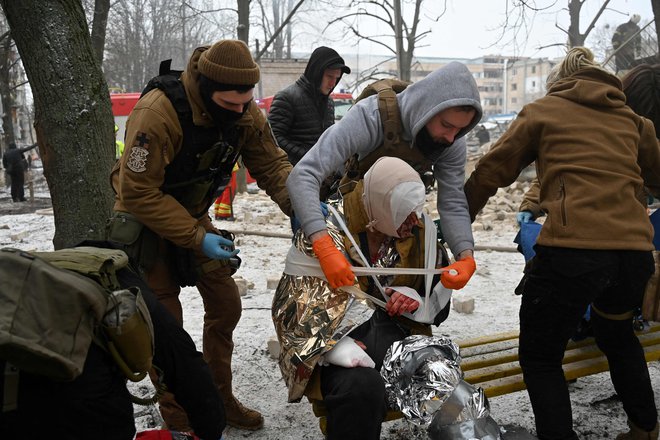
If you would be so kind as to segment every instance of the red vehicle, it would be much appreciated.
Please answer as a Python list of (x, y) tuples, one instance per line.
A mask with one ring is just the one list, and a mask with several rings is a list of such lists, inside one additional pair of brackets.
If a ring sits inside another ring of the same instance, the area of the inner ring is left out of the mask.
[[(333, 99), (335, 104), (335, 119), (339, 120), (343, 117), (354, 102), (352, 94), (348, 93), (333, 93), (330, 95)], [(268, 96), (268, 97), (257, 99), (255, 101), (260, 109), (266, 114), (268, 114), (273, 100), (274, 96)]]
[(136, 104), (140, 96), (140, 93), (111, 93), (110, 96), (111, 100), (112, 112), (114, 117), (115, 123), (118, 127), (117, 138), (118, 139), (123, 141), (124, 137), (126, 122), (128, 116)]
[[(115, 122), (118, 128), (117, 139), (124, 141), (126, 122), (128, 117), (135, 106), (141, 95), (141, 93), (110, 93), (112, 111)], [(248, 174), (248, 184), (256, 181)]]

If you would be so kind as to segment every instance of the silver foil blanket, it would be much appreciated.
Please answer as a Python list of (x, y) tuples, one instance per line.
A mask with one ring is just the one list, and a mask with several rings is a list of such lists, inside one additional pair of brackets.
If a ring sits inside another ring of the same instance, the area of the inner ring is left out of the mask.
[(393, 344), (386, 354), (381, 371), (385, 383), (389, 406), (400, 409), (407, 419), (418, 425), (428, 427), (431, 440), (450, 440), (471, 439), (492, 440), (499, 439), (499, 427), (490, 417), (489, 404), (482, 390), (473, 386), (462, 380), (463, 375), (460, 365), (459, 347), (448, 338), (413, 335)]
[[(281, 279), (274, 296), (272, 307), (272, 317), (280, 344), (279, 366), (288, 389), (288, 402), (298, 402), (303, 395), (314, 369), (322, 355), (329, 350), (343, 337), (356, 327), (369, 319), (374, 310), (367, 301), (354, 299), (350, 294), (339, 291), (332, 291), (326, 281), (316, 276), (298, 276), (284, 274)], [(300, 233), (294, 237), (294, 246), (306, 255), (314, 256), (311, 245)], [(337, 244), (343, 245), (341, 235), (335, 228), (329, 227), (329, 232)]]

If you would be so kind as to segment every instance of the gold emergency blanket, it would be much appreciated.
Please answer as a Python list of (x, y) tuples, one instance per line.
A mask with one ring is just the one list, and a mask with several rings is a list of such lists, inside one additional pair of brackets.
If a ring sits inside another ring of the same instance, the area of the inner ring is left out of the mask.
[[(288, 388), (288, 402), (296, 402), (301, 399), (314, 369), (322, 355), (329, 350), (344, 336), (371, 316), (373, 309), (363, 300), (356, 299), (350, 294), (340, 290), (332, 291), (327, 282), (322, 277), (307, 275), (292, 275), (284, 273), (275, 292), (272, 307), (272, 317), (280, 344), (279, 366)], [(298, 233), (294, 238), (293, 246), (307, 256), (314, 257), (311, 243), (305, 239), (303, 233)], [(333, 224), (328, 223), (328, 231), (340, 249), (344, 249), (342, 235)]]

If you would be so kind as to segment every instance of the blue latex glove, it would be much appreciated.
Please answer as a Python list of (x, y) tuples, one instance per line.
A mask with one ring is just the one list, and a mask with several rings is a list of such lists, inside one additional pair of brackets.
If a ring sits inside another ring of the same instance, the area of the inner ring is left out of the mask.
[(326, 217), (328, 216), (329, 212), (327, 204), (323, 202), (320, 202), (320, 205), (323, 216)]
[(228, 259), (235, 256), (239, 253), (239, 249), (234, 249), (234, 245), (232, 241), (216, 234), (207, 232), (202, 243), (202, 251), (208, 258), (221, 260)]
[(293, 215), (290, 217), (291, 229), (293, 234), (295, 235), (295, 233), (299, 230), (301, 226), (295, 215)]
[(530, 222), (534, 219), (533, 214), (529, 211), (523, 211), (517, 213), (516, 218), (518, 224), (521, 225), (522, 223), (526, 223)]

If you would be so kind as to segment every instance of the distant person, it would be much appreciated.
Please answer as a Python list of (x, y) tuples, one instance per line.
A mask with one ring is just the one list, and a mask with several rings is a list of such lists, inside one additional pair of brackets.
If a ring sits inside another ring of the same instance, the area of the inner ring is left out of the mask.
[(617, 27), (611, 41), (615, 51), (615, 57), (616, 73), (630, 69), (635, 58), (640, 54), (641, 48), (641, 39), (639, 23), (641, 18), (639, 14), (633, 14), (628, 22), (622, 24)]
[[(324, 46), (315, 49), (311, 55), (304, 72), (295, 82), (275, 95), (270, 110), (268, 118), (275, 136), (280, 147), (286, 151), (290, 162), (294, 165), (310, 150), (325, 130), (335, 123), (335, 113), (334, 102), (330, 95), (339, 82), (343, 74), (348, 74), (352, 71), (344, 62), (343, 58), (334, 50)], [(335, 173), (325, 180), (321, 190), (320, 199), (325, 200), (331, 194), (333, 185), (341, 176)]]
[(345, 65), (343, 58), (334, 50), (324, 46), (315, 49), (311, 55), (304, 72), (294, 83), (277, 93), (274, 97), (268, 117), (271, 127), (280, 147), (286, 151), (290, 162), (294, 165), (310, 150), (324, 131), (335, 122), (334, 103), (330, 95), (340, 80), (343, 74), (349, 74), (352, 70)]
[(596, 63), (592, 51), (583, 47), (574, 47), (548, 75), (546, 96), (526, 105), (508, 129), (482, 158), (464, 186), (472, 219), (498, 189), (513, 184), (522, 169), (535, 161), (539, 185), (539, 206), (547, 216), (534, 247), (536, 254), (529, 264), (519, 287), (522, 294), (520, 312), (519, 361), (534, 413), (537, 435), (541, 439), (579, 439), (574, 431), (570, 397), (562, 366), (566, 346), (587, 306), (591, 305), (591, 322), (597, 345), (607, 358), (612, 382), (627, 415), (630, 432), (619, 434), (617, 440), (658, 439), (657, 410), (644, 352), (632, 326), (634, 311), (641, 306), (646, 284), (654, 270), (652, 228), (646, 209), (638, 195), (644, 184), (656, 195), (660, 194), (660, 151), (653, 124), (629, 108), (619, 79)]
[(490, 135), (488, 131), (485, 126), (481, 123), (475, 132), (475, 135), (479, 141), (479, 145), (481, 146), (485, 144), (486, 143), (490, 142)]
[(4, 167), (11, 180), (11, 196), (13, 202), (26, 202), (24, 194), (25, 173), (28, 168), (28, 163), (23, 153), (36, 147), (36, 144), (19, 149), (14, 142), (11, 142), (3, 156), (2, 161)]
[(233, 168), (230, 182), (224, 190), (221, 195), (216, 198), (213, 208), (215, 220), (220, 220), (233, 221), (235, 220), (233, 208), (233, 201), (237, 191), (237, 183), (236, 178), (239, 167), (237, 162)]

